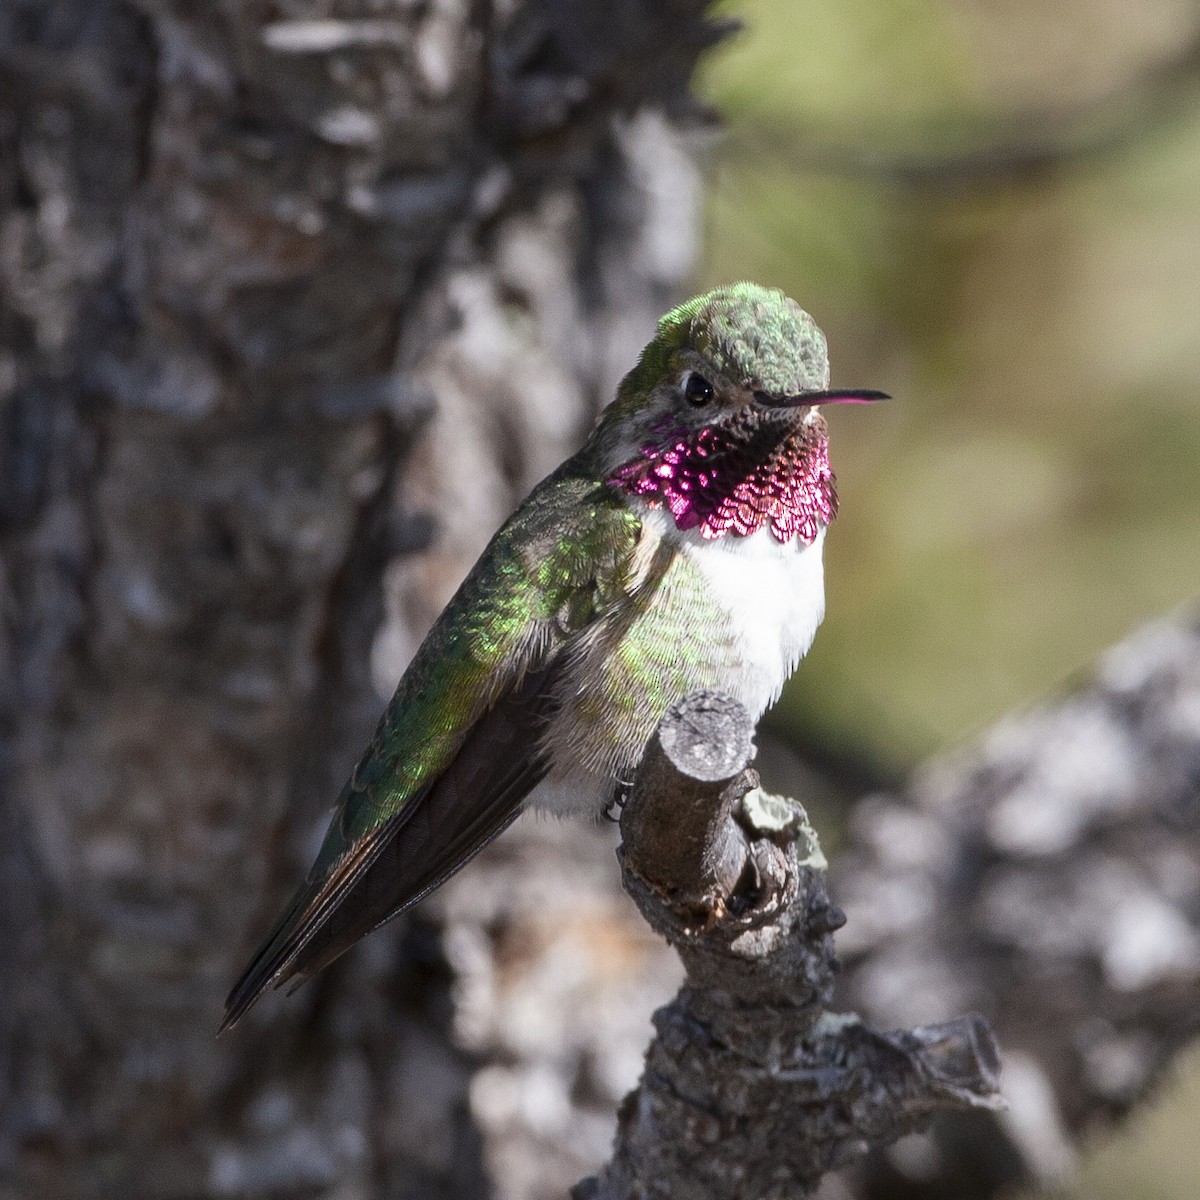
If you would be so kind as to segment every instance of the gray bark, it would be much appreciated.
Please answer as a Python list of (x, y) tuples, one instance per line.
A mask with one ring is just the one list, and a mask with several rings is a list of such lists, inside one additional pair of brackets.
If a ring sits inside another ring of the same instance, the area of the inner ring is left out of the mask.
[(613, 1159), (602, 1172), (574, 1189), (578, 1200), (785, 1198), (812, 1194), (821, 1177), (864, 1152), (924, 1126), (937, 1110), (997, 1106), (999, 1062), (987, 1023), (975, 1015), (905, 1032), (875, 1034), (856, 1017), (828, 1011), (835, 968), (832, 934), (845, 921), (826, 891), (823, 856), (801, 805), (763, 792), (749, 764), (753, 751), (748, 716), (738, 704), (721, 696), (699, 691), (670, 708), (642, 763), (621, 818), (623, 883), (647, 921), (675, 947), (684, 962), (687, 983), (673, 1002), (659, 1011), (642, 1081), (622, 1105)]
[(220, 1044), (211, 1039), (225, 988), (308, 859), (314, 832), (381, 706), (370, 670), (385, 688), (478, 548), (519, 496), (575, 443), (689, 268), (696, 190), (679, 132), (694, 60), (713, 37), (698, 0), (675, 3), (341, 4), (336, 9), (106, 0), (10, 0), (0, 11), (0, 1010), (0, 1188), (9, 1196), (375, 1195), (468, 1197), (487, 1189), (479, 1134), (468, 1114), (469, 1059), (449, 1040), (449, 971), (426, 923), (397, 930)]

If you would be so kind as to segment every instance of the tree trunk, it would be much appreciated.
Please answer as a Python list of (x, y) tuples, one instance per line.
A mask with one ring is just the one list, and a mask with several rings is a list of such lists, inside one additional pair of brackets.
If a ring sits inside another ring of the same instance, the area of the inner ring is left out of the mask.
[(413, 646), (484, 541), (519, 496), (573, 446), (677, 289), (693, 251), (696, 186), (681, 135), (693, 62), (717, 31), (702, 20), (703, 0), (490, 4), (191, 5), (151, 0), (11, 0), (0, 15), (0, 984), (0, 1049), (8, 1082), (0, 1115), (0, 1177), (9, 1196), (456, 1196), (487, 1192), (480, 1137), (466, 1103), (470, 1064), (448, 1036), (450, 973), (425, 925), (408, 922), (219, 1043), (212, 1038), (225, 989), (307, 861), (326, 809)]

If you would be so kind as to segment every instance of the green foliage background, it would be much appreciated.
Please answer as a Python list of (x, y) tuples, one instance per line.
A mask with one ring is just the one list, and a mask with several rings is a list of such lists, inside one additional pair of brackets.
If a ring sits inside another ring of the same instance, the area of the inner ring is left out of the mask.
[[(831, 423), (844, 511), (827, 549), (829, 618), (774, 719), (795, 739), (900, 771), (929, 753), (968, 739), (993, 718), (1059, 688), (1134, 624), (1200, 593), (1200, 80), (1195, 76), (1200, 10), (1176, 0), (1127, 5), (1085, 0), (1049, 5), (1026, 0), (749, 0), (729, 7), (746, 29), (710, 60), (701, 89), (725, 120), (708, 166), (706, 248), (700, 284), (748, 277), (783, 287), (815, 315), (830, 339), (835, 385), (881, 387), (898, 398), (888, 407), (835, 411)], [(1200, 1100), (1194, 1069), (1186, 1090), (1086, 1167), (1078, 1196), (1193, 1200), (1200, 1188), (1200, 1157), (1180, 1131), (1194, 1126)]]

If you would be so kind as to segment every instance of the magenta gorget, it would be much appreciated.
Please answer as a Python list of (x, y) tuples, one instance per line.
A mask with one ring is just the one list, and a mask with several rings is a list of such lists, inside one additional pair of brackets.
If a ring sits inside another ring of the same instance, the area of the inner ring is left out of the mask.
[(746, 536), (767, 525), (780, 543), (796, 538), (811, 545), (821, 528), (831, 523), (837, 512), (836, 482), (828, 461), (828, 440), (822, 421), (814, 425), (790, 424), (782, 429), (778, 422), (759, 418), (745, 410), (719, 422), (646, 444), (638, 455), (616, 469), (605, 482), (651, 504), (668, 508), (681, 530), (696, 528), (709, 540), (730, 534)]

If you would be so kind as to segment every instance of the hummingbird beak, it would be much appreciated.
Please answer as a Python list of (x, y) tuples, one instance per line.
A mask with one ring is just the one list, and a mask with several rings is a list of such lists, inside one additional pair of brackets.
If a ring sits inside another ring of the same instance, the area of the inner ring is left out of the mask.
[(787, 408), (807, 406), (815, 407), (820, 405), (840, 403), (849, 404), (869, 404), (879, 401), (891, 399), (890, 395), (881, 391), (861, 389), (830, 389), (782, 396), (772, 395), (761, 391), (755, 393), (755, 399), (758, 403), (770, 408)]

